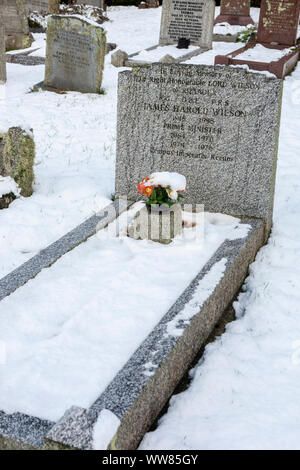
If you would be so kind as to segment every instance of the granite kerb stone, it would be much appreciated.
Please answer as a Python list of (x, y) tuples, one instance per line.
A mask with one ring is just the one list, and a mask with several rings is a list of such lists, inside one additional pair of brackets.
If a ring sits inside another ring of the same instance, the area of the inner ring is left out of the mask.
[(110, 223), (130, 206), (132, 202), (120, 199), (115, 201), (97, 214), (94, 215), (40, 252), (7, 275), (0, 280), (0, 301), (30, 280), (36, 276), (41, 270), (50, 266), (62, 256), (95, 234), (99, 230), (106, 227)]
[[(225, 241), (182, 294), (116, 376), (101, 395), (89, 409), (72, 407), (49, 432), (47, 436), (47, 448), (52, 449), (70, 448), (85, 449), (92, 449), (93, 429), (96, 420), (103, 409), (108, 409), (120, 419), (121, 423), (116, 434), (108, 445), (111, 449), (124, 450), (135, 449), (146, 432), (165, 404), (197, 353), (205, 342), (215, 325), (240, 288), (247, 274), (249, 265), (254, 259), (257, 252), (264, 242), (264, 222), (258, 219), (242, 219), (242, 223), (249, 224), (250, 228), (247, 237), (232, 241)], [(192, 318), (189, 324), (182, 323), (183, 334), (178, 337), (166, 335), (167, 324), (178, 315), (192, 298), (200, 282), (213, 267), (226, 258), (226, 268), (221, 280), (201, 307), (199, 313)], [(153, 376), (145, 366), (150, 360), (153, 364)]]

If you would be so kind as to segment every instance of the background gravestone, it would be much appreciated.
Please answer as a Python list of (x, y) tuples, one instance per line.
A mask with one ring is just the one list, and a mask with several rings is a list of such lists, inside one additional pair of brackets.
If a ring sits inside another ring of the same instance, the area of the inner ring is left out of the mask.
[[(6, 68), (5, 49), (5, 40), (4, 29), (4, 25), (0, 23), (0, 86), (4, 84), (6, 81)], [(0, 102), (1, 100), (1, 89), (0, 91)]]
[(126, 196), (131, 200), (137, 200), (136, 184), (144, 177), (154, 171), (175, 171), (183, 174), (187, 179), (187, 189), (183, 203), (204, 204), (205, 210), (240, 216), (247, 216), (265, 219), (268, 232), (271, 226), (280, 117), (282, 82), (277, 79), (269, 79), (260, 74), (253, 74), (243, 70), (200, 65), (178, 65), (157, 64), (119, 73), (116, 181), (116, 197)]
[(219, 14), (215, 21), (215, 24), (226, 22), (232, 25), (237, 25), (246, 26), (249, 24), (255, 24), (250, 16), (250, 8), (251, 0), (221, 0), (220, 15)]
[(105, 0), (76, 0), (75, 4), (82, 5), (91, 5), (99, 8), (104, 9), (105, 5)]
[(177, 44), (179, 38), (190, 38), (191, 44), (200, 46), (204, 49), (210, 49), (212, 45), (213, 27), (215, 7), (215, 0), (163, 0), (160, 35), (159, 45)]
[(2, 18), (3, 23), (5, 28), (5, 34), (6, 50), (21, 49), (29, 47), (31, 45), (32, 39), (30, 35), (27, 17), (25, 11), (23, 0), (0, 0), (0, 10)]
[(297, 35), (299, 20), (300, 4), (300, 0), (289, 0), (285, 1), (279, 0), (262, 0), (261, 3), (260, 16), (257, 37), (257, 42), (262, 43), (272, 43), (290, 46), (295, 45), (297, 40)]
[(102, 78), (106, 48), (106, 35), (104, 30), (100, 26), (96, 26), (85, 20), (72, 16), (53, 16), (48, 19), (47, 28), (47, 38), (46, 63), (44, 85), (50, 87), (63, 90), (70, 90), (94, 93), (99, 93), (101, 88)]
[(29, 14), (35, 11), (41, 14), (58, 14), (59, 10), (60, 0), (25, 0), (25, 6), (26, 14)]

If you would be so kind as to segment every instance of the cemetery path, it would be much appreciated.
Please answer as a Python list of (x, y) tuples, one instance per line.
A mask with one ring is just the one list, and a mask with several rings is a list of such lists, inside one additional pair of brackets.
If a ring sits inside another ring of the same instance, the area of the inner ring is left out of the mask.
[(146, 435), (140, 447), (146, 449), (300, 449), (300, 433), (299, 425), (300, 341), (299, 305), (300, 301), (300, 164), (299, 159), (300, 137), (299, 133), (300, 115), (300, 65), (293, 74), (285, 79), (279, 149), (273, 230), (267, 245), (260, 250), (255, 262), (251, 265), (249, 276), (246, 280), (243, 290), (234, 306), (238, 319), (228, 325), (225, 333), (206, 347), (204, 356), (191, 373), (192, 382), (186, 391), (172, 398), (168, 412), (161, 418), (157, 430)]

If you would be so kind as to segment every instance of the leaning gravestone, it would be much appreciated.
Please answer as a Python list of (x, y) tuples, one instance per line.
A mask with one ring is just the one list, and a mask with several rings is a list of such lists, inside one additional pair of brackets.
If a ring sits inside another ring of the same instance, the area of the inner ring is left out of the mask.
[(116, 196), (137, 200), (136, 185), (144, 176), (156, 171), (174, 171), (182, 174), (186, 177), (188, 184), (184, 202), (188, 204), (204, 204), (205, 210), (239, 216), (260, 218), (265, 221), (267, 232), (271, 229), (281, 101), (281, 80), (269, 79), (262, 75), (249, 73), (241, 69), (226, 69), (218, 67), (193, 65), (156, 65), (119, 73), (118, 136), (117, 141)]
[(215, 8), (215, 0), (164, 0), (162, 10), (161, 24), (159, 45), (177, 44), (179, 38), (185, 38), (190, 39), (191, 44), (199, 46), (204, 49), (211, 49), (212, 45), (213, 28), (213, 24)]
[(59, 10), (60, 0), (25, 0), (25, 9), (27, 14), (29, 14), (33, 12), (36, 12), (42, 14), (58, 14)]
[(70, 90), (83, 92), (96, 93), (100, 93), (104, 64), (104, 59), (106, 51), (106, 36), (105, 31), (101, 27), (91, 23), (87, 20), (79, 18), (75, 16), (60, 16), (56, 15), (49, 18), (47, 26), (47, 39), (46, 62), (44, 85), (53, 88), (63, 90)]
[[(5, 49), (5, 40), (4, 29), (4, 25), (0, 23), (0, 86), (4, 84), (6, 81), (6, 68)], [(0, 91), (0, 101), (1, 99), (1, 89)]]
[(251, 4), (250, 0), (221, 0), (220, 14), (215, 20), (215, 24), (226, 22), (232, 25), (237, 25), (246, 26), (249, 24), (255, 24), (250, 16), (250, 4)]
[(30, 46), (32, 41), (30, 36), (28, 22), (27, 17), (25, 11), (23, 0), (0, 0), (0, 10), (2, 18), (3, 23), (5, 28), (5, 32), (6, 50), (21, 49), (26, 48)]

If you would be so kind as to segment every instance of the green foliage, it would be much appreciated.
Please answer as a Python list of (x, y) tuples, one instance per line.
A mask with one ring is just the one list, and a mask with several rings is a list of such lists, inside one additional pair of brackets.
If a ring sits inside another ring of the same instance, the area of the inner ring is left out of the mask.
[(245, 31), (240, 33), (237, 39), (237, 42), (247, 43), (250, 39), (253, 33), (254, 34), (256, 31), (256, 27), (254, 26)]
[(146, 205), (150, 206), (151, 205), (162, 205), (164, 204), (169, 206), (170, 207), (178, 202), (183, 196), (180, 194), (178, 194), (178, 200), (174, 200), (170, 198), (165, 188), (163, 188), (159, 186), (160, 187), (155, 187), (152, 193), (148, 198)]

